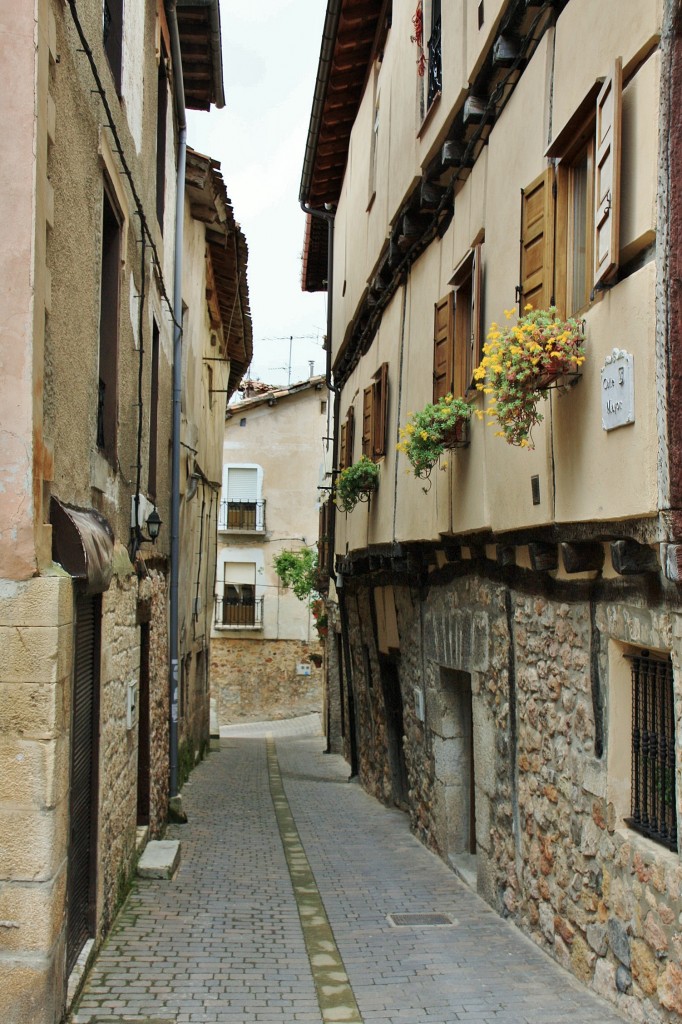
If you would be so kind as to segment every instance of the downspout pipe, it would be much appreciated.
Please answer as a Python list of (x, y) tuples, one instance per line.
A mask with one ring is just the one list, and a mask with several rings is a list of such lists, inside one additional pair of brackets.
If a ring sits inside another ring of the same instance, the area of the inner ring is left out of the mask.
[(172, 392), (171, 518), (171, 567), (169, 629), (169, 811), (174, 820), (186, 820), (178, 792), (178, 685), (179, 663), (179, 582), (180, 470), (183, 302), (182, 297), (185, 182), (186, 165), (187, 131), (182, 63), (176, 6), (176, 0), (167, 0), (167, 17), (171, 42), (175, 104), (178, 129), (178, 145), (176, 179), (175, 241), (173, 306), (174, 320)]
[[(328, 234), (327, 247), (327, 310), (326, 343), (326, 386), (334, 397), (332, 455), (333, 475), (337, 465), (341, 389), (334, 384), (332, 376), (332, 342), (334, 237), (335, 212), (330, 209), (321, 210), (310, 207), (301, 199), (300, 206), (304, 213), (326, 221)], [(336, 585), (336, 576), (334, 564), (334, 551), (336, 510), (332, 501), (330, 524), (328, 574)]]

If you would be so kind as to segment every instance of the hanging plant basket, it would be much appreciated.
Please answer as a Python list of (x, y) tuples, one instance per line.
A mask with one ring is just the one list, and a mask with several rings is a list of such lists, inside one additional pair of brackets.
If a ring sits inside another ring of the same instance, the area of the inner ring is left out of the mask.
[(536, 389), (542, 391), (557, 387), (572, 386), (582, 375), (576, 360), (565, 360), (556, 359), (548, 361), (536, 381)]
[(462, 419), (457, 420), (456, 424), (443, 435), (443, 447), (447, 450), (451, 450), (468, 447), (470, 440), (470, 419)]
[(471, 407), (464, 398), (455, 398), (449, 394), (434, 403), (428, 403), (421, 411), (411, 414), (406, 426), (400, 428), (400, 441), (396, 449), (405, 453), (413, 468), (414, 475), (423, 479), (428, 478), (432, 470), (446, 450), (466, 447), (469, 442), (469, 430), (471, 414)]
[[(486, 411), (500, 427), (498, 432), (509, 444), (533, 449), (532, 428), (544, 419), (538, 407), (547, 390), (554, 387), (564, 389), (578, 381), (585, 356), (585, 324), (572, 318), (562, 319), (555, 307), (537, 310), (528, 305), (516, 323), (502, 326), (492, 323), (481, 364), (474, 373), (478, 389), (491, 397)], [(515, 310), (505, 310), (506, 320), (512, 320)]]
[(370, 459), (363, 455), (357, 462), (341, 471), (336, 478), (334, 493), (335, 504), (339, 511), (351, 512), (359, 502), (368, 502), (371, 494), (377, 490), (379, 479), (379, 466)]

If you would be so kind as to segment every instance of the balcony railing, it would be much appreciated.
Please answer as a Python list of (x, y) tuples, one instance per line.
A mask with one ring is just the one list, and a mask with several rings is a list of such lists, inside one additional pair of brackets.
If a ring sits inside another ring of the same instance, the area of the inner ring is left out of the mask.
[(215, 606), (215, 625), (217, 629), (262, 629), (263, 623), (263, 597), (254, 599), (242, 598), (224, 598), (216, 597)]
[(427, 104), (427, 110), (442, 91), (442, 68), (441, 45), (441, 20), (439, 16), (433, 23), (431, 36), (428, 42), (428, 81)]
[(220, 503), (218, 522), (218, 529), (222, 532), (252, 532), (261, 533), (265, 531), (265, 500), (258, 501), (252, 500), (244, 500), (240, 501), (224, 501)]

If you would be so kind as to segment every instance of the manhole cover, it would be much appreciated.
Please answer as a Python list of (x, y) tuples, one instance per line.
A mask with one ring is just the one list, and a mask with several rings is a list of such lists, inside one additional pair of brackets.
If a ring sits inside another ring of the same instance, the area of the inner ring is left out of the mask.
[(396, 914), (389, 914), (387, 918), (390, 924), (396, 927), (409, 927), (416, 926), (437, 927), (452, 926), (456, 922), (448, 915), (440, 913), (398, 913)]

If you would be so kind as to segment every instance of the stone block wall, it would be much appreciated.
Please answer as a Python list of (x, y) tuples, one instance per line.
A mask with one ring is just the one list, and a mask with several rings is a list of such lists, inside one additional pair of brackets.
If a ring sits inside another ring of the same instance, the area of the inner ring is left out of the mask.
[(159, 838), (165, 826), (168, 805), (169, 783), (169, 719), (170, 713), (168, 643), (168, 580), (162, 572), (154, 569), (140, 584), (140, 598), (151, 600), (150, 642), (150, 838)]
[[(631, 731), (622, 724), (631, 703), (626, 653), (643, 649), (671, 653), (675, 683), (676, 721), (682, 722), (680, 667), (682, 621), (674, 602), (649, 603), (633, 590), (616, 601), (563, 600), (547, 592), (529, 592), (472, 573), (431, 588), (416, 602), (414, 590), (395, 587), (401, 653), (392, 660), (400, 682), (408, 808), (413, 829), (423, 842), (452, 864), (469, 851), (470, 818), (475, 819), (475, 870), (479, 892), (577, 977), (637, 1021), (660, 1024), (677, 1021), (682, 1010), (682, 933), (680, 929), (681, 857), (627, 827), (616, 766), (631, 745)], [(387, 657), (378, 653), (372, 625), (371, 589), (354, 583), (347, 592), (360, 775), (365, 787), (386, 803), (398, 803), (383, 674)], [(678, 727), (677, 774), (678, 820), (682, 821), (681, 737)], [(423, 694), (423, 722), (418, 691)]]
[(64, 997), (65, 904), (68, 826), (69, 736), (73, 610), (72, 579), (58, 572), (55, 576), (38, 577), (22, 582), (0, 581), (0, 777), (0, 949), (0, 1019), (9, 1024), (38, 1024), (59, 1019)]
[[(254, 721), (295, 717), (322, 711), (323, 697), (323, 668), (313, 665), (310, 660), (310, 654), (323, 654), (322, 643), (291, 640), (257, 640), (219, 637), (211, 640), (211, 692), (217, 699), (218, 720), (221, 726), (241, 721)], [(307, 676), (296, 675), (296, 663), (311, 664), (311, 674)]]
[(101, 633), (99, 782), (97, 935), (99, 939), (107, 932), (127, 884), (134, 858), (137, 817), (137, 727), (128, 729), (126, 718), (128, 682), (139, 679), (140, 655), (140, 635), (137, 620), (138, 581), (136, 575), (113, 576), (110, 588), (103, 594)]

